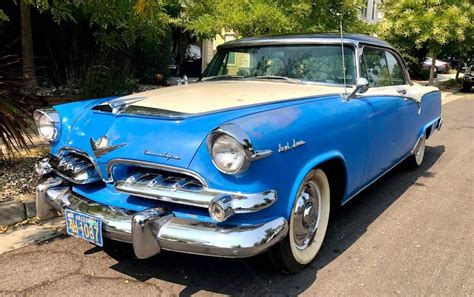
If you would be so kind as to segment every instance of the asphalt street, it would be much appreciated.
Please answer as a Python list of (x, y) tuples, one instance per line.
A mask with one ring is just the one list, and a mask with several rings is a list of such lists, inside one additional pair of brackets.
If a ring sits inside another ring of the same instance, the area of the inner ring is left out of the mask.
[(0, 295), (113, 295), (117, 296), (170, 295), (210, 295), (219, 294), (260, 296), (313, 295), (322, 296), (345, 295), (411, 295), (474, 296), (474, 131), (474, 95), (470, 94), (443, 105), (444, 127), (428, 140), (424, 164), (418, 171), (407, 171), (402, 168), (396, 168), (355, 198), (332, 217), (326, 241), (316, 261), (302, 273), (295, 275), (284, 275), (273, 271), (264, 256), (244, 260), (212, 258), (166, 252), (147, 260), (115, 260), (100, 249), (78, 239), (62, 237), (37, 245), (32, 245), (0, 255)]

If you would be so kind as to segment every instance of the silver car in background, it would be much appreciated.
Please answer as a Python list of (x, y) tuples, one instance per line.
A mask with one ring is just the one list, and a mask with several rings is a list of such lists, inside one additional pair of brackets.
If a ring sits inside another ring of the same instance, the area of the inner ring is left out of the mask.
[[(438, 73), (447, 73), (449, 72), (451, 68), (449, 62), (444, 61), (440, 60), (437, 59), (435, 62), (435, 66), (437, 74)], [(429, 70), (432, 64), (432, 58), (426, 58), (424, 62), (422, 64), (422, 68), (428, 70)]]

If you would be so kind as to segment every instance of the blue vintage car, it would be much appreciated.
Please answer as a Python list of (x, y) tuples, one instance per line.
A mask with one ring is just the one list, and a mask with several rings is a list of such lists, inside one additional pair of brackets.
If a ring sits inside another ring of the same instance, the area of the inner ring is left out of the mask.
[(36, 169), (43, 177), (37, 188), (37, 212), (41, 220), (56, 215), (58, 211), (65, 215), (68, 233), (109, 249), (117, 242), (130, 243), (137, 258), (148, 258), (164, 250), (220, 257), (250, 257), (266, 251), (278, 268), (290, 272), (300, 271), (314, 259), (323, 243), (331, 211), (336, 206), (344, 204), (403, 160), (414, 169), (423, 162), (426, 141), (442, 124), (440, 91), (412, 83), (400, 54), (389, 44), (379, 39), (362, 35), (350, 35), (312, 34), (243, 39), (222, 44), (198, 83), (159, 89), (122, 97), (104, 98), (58, 105), (51, 109), (38, 110), (34, 115), (40, 135), (51, 142), (51, 154), (38, 162)]

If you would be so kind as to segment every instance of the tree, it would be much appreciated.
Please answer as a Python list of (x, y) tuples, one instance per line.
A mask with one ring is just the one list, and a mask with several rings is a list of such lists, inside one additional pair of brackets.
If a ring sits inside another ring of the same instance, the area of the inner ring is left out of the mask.
[(263, 0), (184, 0), (185, 6), (185, 12), (181, 20), (188, 28), (194, 30), (201, 38), (213, 38), (224, 30), (237, 32), (240, 36), (250, 36), (283, 33), (327, 31), (339, 31), (339, 22), (342, 18), (345, 31), (363, 31), (367, 29), (358, 19), (358, 14), (364, 2), (360, 0), (339, 0), (335, 1), (325, 0), (296, 0), (292, 1), (280, 0), (271, 1)]
[(31, 22), (31, 18), (30, 5), (22, 0), (20, 3), (21, 27), (22, 58), (23, 76), (23, 80), (28, 88), (37, 86), (36, 77), (34, 60), (33, 51), (33, 42)]
[(385, 0), (383, 4), (384, 14), (384, 18), (379, 27), (379, 31), (381, 36), (391, 41), (396, 40), (403, 40), (407, 43), (413, 44), (413, 47), (420, 49), (426, 47), (430, 53), (432, 58), (432, 62), (429, 79), (429, 85), (433, 85), (434, 77), (435, 63), (436, 59), (443, 49), (450, 46), (459, 46), (472, 39), (465, 37), (473, 34), (473, 29), (472, 19), (474, 15), (474, 7), (470, 0)]

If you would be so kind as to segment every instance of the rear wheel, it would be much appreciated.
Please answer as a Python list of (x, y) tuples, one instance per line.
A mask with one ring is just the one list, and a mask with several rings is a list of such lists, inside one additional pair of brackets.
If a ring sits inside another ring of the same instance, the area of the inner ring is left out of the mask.
[(284, 272), (291, 273), (299, 272), (313, 261), (321, 247), (325, 236), (328, 225), (330, 209), (330, 188), (328, 178), (322, 169), (315, 169), (308, 174), (301, 184), (291, 212), (289, 224), (289, 232), (285, 239), (273, 247), (270, 251), (270, 257), (276, 268)]
[(425, 153), (426, 145), (426, 134), (423, 134), (423, 135), (420, 139), (412, 155), (407, 158), (406, 164), (408, 168), (414, 170), (421, 166), (422, 162), (423, 162)]

